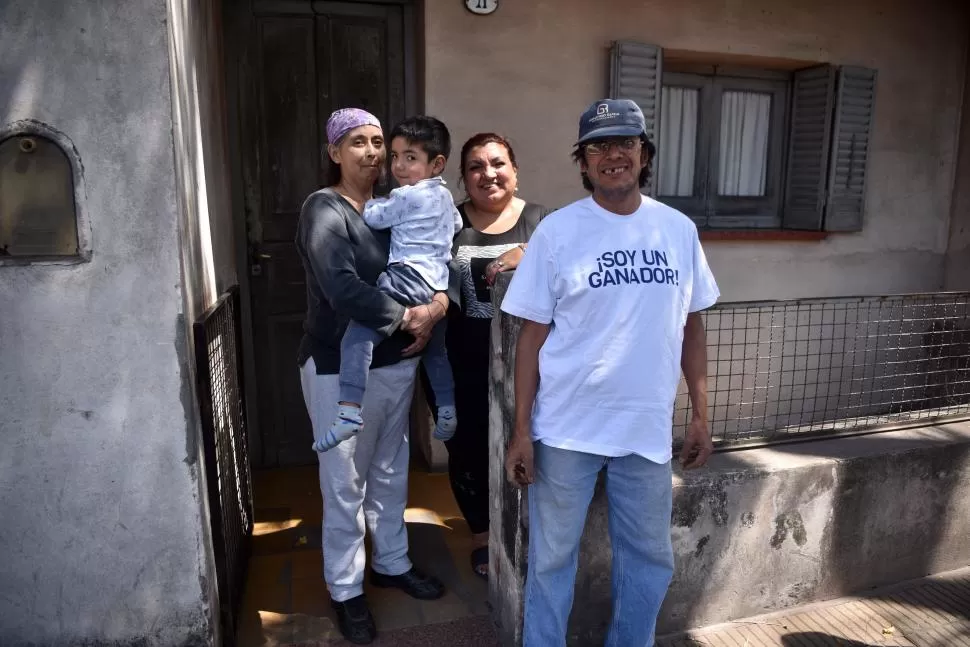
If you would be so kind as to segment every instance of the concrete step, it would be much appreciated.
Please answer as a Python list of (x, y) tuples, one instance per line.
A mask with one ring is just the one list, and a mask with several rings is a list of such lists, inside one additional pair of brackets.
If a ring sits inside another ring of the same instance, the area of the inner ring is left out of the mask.
[(724, 647), (825, 647), (829, 646), (852, 647), (970, 647), (970, 567), (896, 585), (868, 593), (795, 608), (790, 610), (736, 621), (658, 638), (657, 647), (694, 647), (701, 646)]

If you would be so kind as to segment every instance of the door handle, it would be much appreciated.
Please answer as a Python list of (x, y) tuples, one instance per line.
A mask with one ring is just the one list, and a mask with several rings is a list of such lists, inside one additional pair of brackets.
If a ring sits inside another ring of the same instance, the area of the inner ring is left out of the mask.
[(262, 262), (273, 259), (271, 254), (252, 250), (251, 263), (250, 271), (252, 276), (262, 276)]

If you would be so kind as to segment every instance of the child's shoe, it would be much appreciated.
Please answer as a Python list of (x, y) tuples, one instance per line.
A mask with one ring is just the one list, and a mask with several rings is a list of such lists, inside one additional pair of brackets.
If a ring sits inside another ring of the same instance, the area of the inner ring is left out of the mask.
[(359, 406), (339, 405), (337, 417), (322, 440), (314, 442), (312, 446), (313, 450), (320, 453), (325, 452), (335, 447), (342, 442), (350, 438), (360, 431), (363, 426), (363, 420), (361, 416), (361, 410)]
[(443, 441), (450, 440), (453, 436), (457, 427), (456, 407), (452, 406), (443, 406), (438, 408), (438, 412), (436, 426), (433, 434), (436, 439)]

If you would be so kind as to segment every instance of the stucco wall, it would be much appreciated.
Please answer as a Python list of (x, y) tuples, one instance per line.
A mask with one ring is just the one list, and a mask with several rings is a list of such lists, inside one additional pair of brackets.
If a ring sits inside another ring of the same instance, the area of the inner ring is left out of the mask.
[[(861, 65), (879, 70), (864, 232), (808, 243), (774, 242), (752, 243), (711, 241), (704, 244), (726, 300), (735, 300), (919, 291), (942, 288), (968, 32), (967, 9), (960, 3), (938, 0), (923, 2), (868, 0), (855, 2), (750, 0), (736, 1), (615, 0), (605, 4), (579, 0), (504, 2), (492, 16), (475, 16), (452, 0), (425, 0), (425, 110), (448, 123), (457, 147), (472, 133), (483, 130), (503, 131), (514, 141), (521, 168), (520, 196), (555, 207), (585, 195), (569, 156), (581, 110), (607, 93), (608, 47), (616, 38), (652, 43), (671, 49)], [(454, 180), (457, 163), (451, 162), (448, 178)]]
[(92, 241), (92, 259), (85, 264), (0, 267), (0, 510), (0, 642), (4, 644), (204, 644), (212, 634), (211, 583), (199, 482), (199, 465), (183, 318), (185, 300), (180, 269), (167, 12), (164, 0), (64, 2), (51, 5), (23, 0), (9, 0), (0, 6), (0, 123), (33, 118), (57, 128), (73, 141), (82, 162)]

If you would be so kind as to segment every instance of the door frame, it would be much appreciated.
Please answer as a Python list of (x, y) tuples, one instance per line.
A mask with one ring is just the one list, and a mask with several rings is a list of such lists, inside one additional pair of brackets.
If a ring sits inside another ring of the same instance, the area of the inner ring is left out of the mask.
[(223, 46), (230, 173), (231, 204), (235, 252), (241, 307), (243, 365), (245, 390), (244, 399), (248, 428), (251, 468), (265, 467), (274, 463), (266, 458), (260, 422), (250, 268), (251, 264), (248, 227), (244, 154), (252, 150), (248, 138), (256, 136), (253, 126), (258, 115), (258, 106), (248, 105), (242, 97), (256, 96), (251, 92), (244, 92), (244, 82), (255, 83), (253, 52), (256, 15), (311, 15), (317, 13), (317, 7), (364, 5), (396, 5), (401, 7), (403, 20), (404, 94), (406, 115), (418, 114), (423, 108), (424, 78), (418, 71), (424, 68), (424, 39), (422, 23), (418, 18), (424, 15), (424, 0), (221, 0), (223, 20)]

